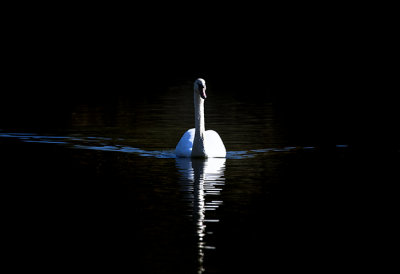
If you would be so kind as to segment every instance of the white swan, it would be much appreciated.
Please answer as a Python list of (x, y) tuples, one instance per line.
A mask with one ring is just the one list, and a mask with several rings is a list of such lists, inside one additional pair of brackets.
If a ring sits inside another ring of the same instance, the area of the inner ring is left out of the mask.
[(184, 134), (177, 145), (175, 152), (178, 157), (197, 157), (206, 158), (211, 157), (226, 157), (226, 149), (218, 133), (212, 130), (205, 131), (204, 110), (204, 102), (206, 98), (206, 85), (204, 79), (198, 78), (194, 83), (194, 97), (195, 119), (195, 128), (187, 130)]

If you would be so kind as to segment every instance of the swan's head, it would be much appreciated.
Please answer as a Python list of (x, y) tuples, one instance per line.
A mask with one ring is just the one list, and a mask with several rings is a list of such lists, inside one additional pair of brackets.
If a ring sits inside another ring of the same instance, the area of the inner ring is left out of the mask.
[(198, 78), (194, 83), (194, 91), (198, 93), (202, 99), (206, 99), (207, 98), (205, 90), (206, 90), (206, 84), (204, 79), (200, 78)]

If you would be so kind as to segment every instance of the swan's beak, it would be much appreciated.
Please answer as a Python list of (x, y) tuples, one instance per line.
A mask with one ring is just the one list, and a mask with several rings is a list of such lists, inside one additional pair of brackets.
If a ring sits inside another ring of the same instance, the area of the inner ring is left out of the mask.
[(205, 90), (207, 89), (204, 87), (200, 87), (199, 89), (199, 93), (202, 99), (206, 99), (207, 98)]

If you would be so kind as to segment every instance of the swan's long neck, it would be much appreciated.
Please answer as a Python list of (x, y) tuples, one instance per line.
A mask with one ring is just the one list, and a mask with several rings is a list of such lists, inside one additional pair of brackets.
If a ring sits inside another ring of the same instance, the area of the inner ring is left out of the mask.
[(196, 135), (197, 136), (201, 138), (205, 137), (204, 136), (205, 129), (204, 110), (204, 101), (199, 95), (195, 93), (194, 96), (195, 117), (195, 121)]
[(195, 135), (193, 143), (192, 154), (192, 156), (199, 157), (206, 157), (206, 155), (204, 145), (205, 128), (204, 109), (204, 101), (200, 96), (198, 93), (194, 92), (194, 97), (195, 119)]

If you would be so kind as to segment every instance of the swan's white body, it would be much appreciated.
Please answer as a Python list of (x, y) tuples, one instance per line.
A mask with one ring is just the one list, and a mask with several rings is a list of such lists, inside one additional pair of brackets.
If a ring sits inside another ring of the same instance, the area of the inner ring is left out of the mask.
[(205, 131), (204, 112), (204, 101), (206, 97), (205, 92), (205, 81), (199, 78), (195, 81), (194, 88), (195, 124), (196, 128), (190, 129), (184, 133), (184, 134), (177, 145), (175, 152), (177, 157), (200, 157), (204, 158), (213, 157), (226, 157), (226, 150), (221, 138), (216, 131), (210, 130)]
[[(205, 152), (203, 157), (226, 157), (226, 150), (221, 138), (218, 133), (212, 130), (206, 130), (204, 137), (204, 144)], [(179, 157), (192, 157), (192, 153), (193, 143), (194, 142), (196, 129), (192, 128), (185, 132), (181, 139), (176, 147), (176, 155)], [(199, 156), (193, 156), (196, 157), (202, 157), (201, 155)]]

